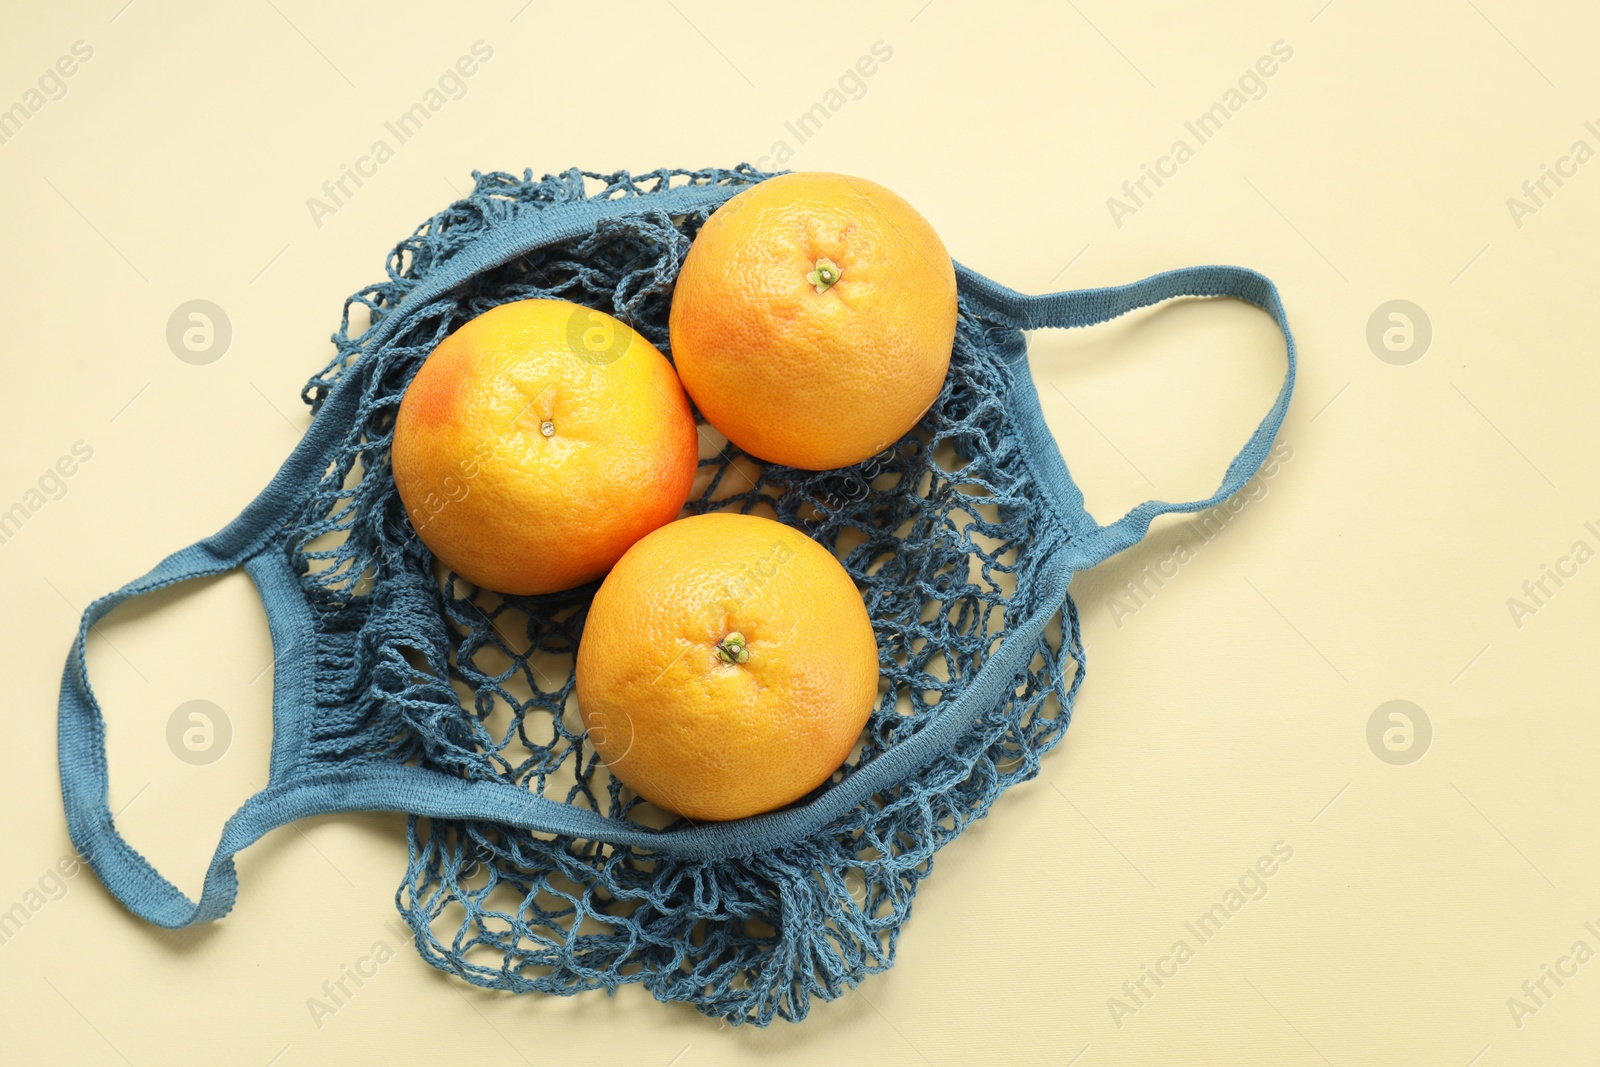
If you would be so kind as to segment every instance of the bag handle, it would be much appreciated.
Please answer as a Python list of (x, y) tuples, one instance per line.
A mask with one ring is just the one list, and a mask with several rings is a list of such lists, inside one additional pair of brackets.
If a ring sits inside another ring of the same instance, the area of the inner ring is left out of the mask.
[(1021, 363), (1015, 393), (1019, 403), (1013, 407), (1046, 491), (1052, 495), (1072, 537), (1070, 552), (1076, 569), (1089, 568), (1141, 541), (1155, 518), (1163, 514), (1197, 512), (1217, 505), (1238, 492), (1263, 464), (1287, 412), (1296, 377), (1296, 346), (1275, 284), (1258, 272), (1235, 266), (1199, 266), (1163, 272), (1130, 284), (1033, 296), (1021, 294), (958, 265), (962, 286), (998, 315), (1020, 329), (1073, 328), (1101, 324), (1143, 307), (1180, 297), (1232, 297), (1266, 310), (1285, 336), (1287, 370), (1275, 402), (1227, 468), (1216, 492), (1204, 499), (1181, 503), (1149, 499), (1113, 523), (1101, 527), (1086, 511), (1081, 491), (1073, 481), (1055, 440), (1044, 423), (1026, 363)]
[[(191, 902), (120, 835), (109, 807), (105, 723), (88, 678), (85, 649), (89, 633), (99, 620), (124, 601), (187, 580), (224, 574), (237, 568), (241, 560), (266, 601), (298, 597), (304, 603), (297, 577), (283, 555), (260, 552), (253, 539), (239, 545), (230, 534), (246, 517), (242, 516), (218, 534), (169, 556), (143, 577), (95, 601), (86, 609), (64, 669), (59, 708), (59, 759), (66, 819), (72, 843), (106, 888), (136, 915), (168, 929), (221, 917), (231, 908), (237, 884), (231, 855), (244, 844), (228, 845), (253, 823), (252, 807), (272, 787), (248, 801), (229, 821), (215, 857), (208, 870), (200, 903)], [(280, 711), (307, 698), (292, 683), (274, 687), (274, 722), (271, 773), (273, 780), (285, 773), (292, 737), (299, 733), (280, 722)], [(268, 614), (276, 659), (292, 661), (312, 655), (308, 634), (295, 632), (284, 617)], [(247, 843), (274, 827), (264, 824), (249, 835)]]

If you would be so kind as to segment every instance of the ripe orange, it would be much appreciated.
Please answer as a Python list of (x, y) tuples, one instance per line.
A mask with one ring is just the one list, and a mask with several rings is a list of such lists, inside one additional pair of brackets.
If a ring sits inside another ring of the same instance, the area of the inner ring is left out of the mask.
[(948, 369), (957, 318), (956, 282), (952, 260), (932, 226), (898, 195), (870, 181), (833, 173), (803, 172), (771, 178), (733, 197), (709, 218), (692, 245), (677, 280), (669, 321), (673, 359), (686, 388), (707, 420), (740, 448), (762, 459), (815, 471), (845, 466), (870, 458), (913, 428), (937, 397)]
[(677, 520), (642, 539), (616, 565), (593, 598), (577, 656), (576, 685), (581, 716), (591, 740), (613, 773), (642, 797), (694, 820), (727, 820), (769, 811), (799, 798), (826, 780), (846, 760), (876, 701), (879, 675), (876, 640), (863, 601), (847, 572), (827, 550), (789, 526), (757, 516), (715, 513)]
[(678, 516), (688, 497), (697, 468), (698, 436), (688, 400), (670, 364), (649, 342), (607, 314), (564, 301), (524, 300), (498, 306), (463, 325), (428, 356), (401, 400), (394, 431), (392, 462), (398, 492), (421, 539), (445, 565), (479, 586), (510, 594), (540, 594), (566, 589), (600, 577), (643, 535)]

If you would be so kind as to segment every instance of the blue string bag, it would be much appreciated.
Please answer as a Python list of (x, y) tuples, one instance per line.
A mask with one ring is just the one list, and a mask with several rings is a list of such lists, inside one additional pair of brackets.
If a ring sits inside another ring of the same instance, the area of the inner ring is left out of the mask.
[[(781, 811), (727, 823), (696, 825), (644, 803), (609, 774), (582, 730), (574, 699), (573, 660), (594, 585), (541, 597), (496, 596), (442, 570), (416, 536), (395, 490), (387, 460), (395, 411), (412, 374), (446, 335), (497, 304), (533, 297), (563, 298), (616, 315), (666, 353), (673, 280), (700, 225), (732, 194), (769, 176), (744, 166), (730, 170), (476, 175), (475, 191), (429, 220), (389, 254), (386, 278), (347, 300), (335, 358), (303, 391), (316, 416), (305, 437), (270, 484), (231, 524), (87, 608), (64, 670), (58, 738), (70, 836), (107, 888), (138, 916), (174, 929), (228, 913), (238, 888), (232, 855), (272, 829), (311, 815), (356, 811), (408, 812), (409, 863), (395, 900), (427, 962), (482, 987), (567, 995), (631, 983), (734, 1024), (804, 1019), (814, 998), (831, 1000), (893, 962), (897, 941), (937, 850), (986, 813), (1005, 788), (1033, 777), (1066, 728), (1086, 668), (1070, 577), (1141, 540), (1155, 516), (1210, 508), (1235, 493), (1263, 462), (1286, 412), (1294, 382), (1295, 350), (1278, 292), (1264, 276), (1232, 266), (1185, 268), (1124, 286), (1025, 297), (958, 265), (959, 319), (948, 379), (921, 425), (881, 454), (853, 468), (815, 473), (760, 462), (730, 446), (702, 451), (702, 487), (689, 509), (758, 512), (797, 527), (836, 553), (859, 586), (877, 634), (883, 694), (850, 761), (811, 795)], [(103, 718), (86, 676), (88, 628), (129, 597), (241, 566), (263, 598), (276, 655), (270, 782), (227, 821), (198, 902), (189, 900), (122, 839), (108, 808)], [(1263, 308), (1285, 333), (1288, 371), (1273, 406), (1205, 501), (1145, 503), (1106, 527), (1092, 520), (1039, 411), (1023, 330), (1096, 324), (1167, 299), (1224, 296)]]

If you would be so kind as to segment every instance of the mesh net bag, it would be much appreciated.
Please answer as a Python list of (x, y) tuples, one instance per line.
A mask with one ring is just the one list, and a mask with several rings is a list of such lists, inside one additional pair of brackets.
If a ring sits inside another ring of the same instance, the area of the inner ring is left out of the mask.
[[(850, 760), (808, 797), (777, 813), (700, 826), (646, 803), (609, 774), (583, 730), (574, 698), (574, 659), (594, 585), (540, 597), (503, 596), (473, 586), (438, 565), (411, 527), (390, 475), (388, 454), (397, 406), (412, 376), (437, 344), (467, 321), (500, 303), (536, 297), (565, 299), (615, 315), (670, 356), (667, 322), (675, 277), (701, 224), (730, 195), (769, 176), (744, 166), (729, 170), (477, 175), (474, 192), (428, 220), (389, 254), (385, 278), (347, 300), (332, 362), (305, 387), (314, 425), (278, 476), (234, 523), (88, 608), (62, 682), (62, 782), (74, 841), (109, 888), (135, 912), (166, 927), (213, 919), (229, 911), (237, 889), (231, 855), (277, 825), (327, 811), (407, 811), (409, 862), (395, 900), (427, 962), (482, 987), (564, 995), (633, 983), (733, 1024), (804, 1019), (815, 997), (830, 1000), (893, 963), (897, 941), (937, 851), (990, 809), (1005, 788), (1033, 777), (1065, 731), (1086, 668), (1070, 576), (1141, 539), (1156, 515), (1212, 507), (1239, 489), (1265, 458), (1293, 390), (1294, 350), (1279, 398), (1208, 499), (1179, 505), (1152, 500), (1107, 527), (1091, 519), (1041, 416), (1027, 367), (1024, 329), (1088, 325), (1176, 296), (1232, 296), (1263, 307), (1289, 335), (1277, 293), (1264, 277), (1237, 267), (1192, 267), (1121, 287), (1026, 298), (959, 266), (959, 320), (947, 381), (916, 430), (859, 466), (817, 473), (757, 461), (702, 424), (700, 476), (688, 510), (754, 512), (800, 529), (838, 557), (864, 596), (880, 651), (881, 697)], [(120, 601), (166, 585), (243, 566), (262, 592), (276, 652), (272, 778), (226, 825), (199, 902), (190, 902), (122, 840), (106, 807), (104, 725), (87, 678), (82, 649), (90, 626)]]

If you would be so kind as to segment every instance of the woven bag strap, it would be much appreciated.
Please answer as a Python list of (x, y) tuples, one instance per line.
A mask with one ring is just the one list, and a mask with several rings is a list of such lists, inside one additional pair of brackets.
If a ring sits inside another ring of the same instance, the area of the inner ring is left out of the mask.
[(1082, 493), (1071, 478), (1052, 435), (1046, 426), (1025, 364), (1017, 377), (1013, 409), (1046, 492), (1053, 498), (1071, 537), (1070, 556), (1076, 570), (1091, 567), (1141, 541), (1156, 516), (1201, 511), (1217, 505), (1238, 492), (1263, 464), (1287, 412), (1296, 378), (1296, 347), (1278, 291), (1269, 279), (1254, 271), (1234, 266), (1199, 266), (1165, 272), (1125, 285), (1032, 296), (1015, 292), (965, 268), (958, 267), (963, 290), (980, 301), (993, 314), (1020, 329), (1084, 327), (1103, 323), (1135, 310), (1180, 297), (1231, 297), (1267, 311), (1285, 338), (1287, 369), (1274, 403), (1227, 468), (1216, 491), (1204, 499), (1181, 503), (1151, 500), (1141, 504), (1116, 521), (1102, 527), (1085, 511)]

